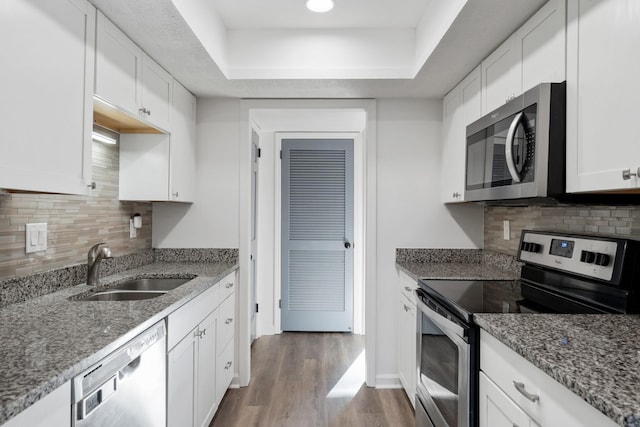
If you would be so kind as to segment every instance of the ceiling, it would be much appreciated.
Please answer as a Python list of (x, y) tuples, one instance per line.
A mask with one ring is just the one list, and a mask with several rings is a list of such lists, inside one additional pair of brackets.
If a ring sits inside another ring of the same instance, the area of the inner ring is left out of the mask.
[(541, 6), (544, 0), (337, 0), (333, 11), (323, 14), (313, 14), (305, 10), (303, 0), (120, 0), (89, 0), (155, 60), (198, 97), (276, 98), (340, 98), (441, 97), (446, 93)]

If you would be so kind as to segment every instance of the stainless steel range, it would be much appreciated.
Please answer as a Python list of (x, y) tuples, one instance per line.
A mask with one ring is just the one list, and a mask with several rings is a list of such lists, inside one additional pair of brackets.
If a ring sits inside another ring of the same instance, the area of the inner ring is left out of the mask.
[(540, 312), (563, 313), (640, 313), (640, 241), (621, 237), (596, 236), (523, 230), (517, 258), (524, 263), (520, 279), (515, 281), (459, 280), (420, 280), (418, 289), (417, 380), (416, 418), (418, 427), (477, 427), (479, 346), (478, 329), (474, 322), (474, 313), (516, 312), (525, 313)]

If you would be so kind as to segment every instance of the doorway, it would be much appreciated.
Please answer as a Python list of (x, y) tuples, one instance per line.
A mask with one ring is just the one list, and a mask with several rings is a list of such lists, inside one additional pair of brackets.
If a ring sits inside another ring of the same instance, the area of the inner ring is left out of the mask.
[(321, 139), (282, 139), (281, 171), (282, 175), (281, 206), (282, 231), (281, 238), (281, 327), (282, 331), (353, 332), (353, 287), (354, 183), (354, 139), (333, 139), (326, 137)]
[(257, 266), (259, 311), (257, 315), (257, 337), (281, 333), (279, 302), (280, 298), (280, 208), (276, 209), (274, 205), (280, 202), (280, 170), (279, 148), (275, 147), (280, 136), (295, 137), (312, 130), (325, 136), (355, 138), (355, 217), (360, 219), (355, 222), (354, 245), (354, 333), (365, 334), (366, 362), (366, 383), (375, 386), (376, 357), (376, 100), (268, 100), (246, 100), (241, 103), (240, 190), (240, 234), (239, 257), (240, 267), (238, 305), (239, 313), (238, 356), (239, 386), (248, 384), (250, 377), (250, 293), (251, 195), (251, 128), (259, 133), (261, 152), (259, 191), (258, 252), (260, 261)]

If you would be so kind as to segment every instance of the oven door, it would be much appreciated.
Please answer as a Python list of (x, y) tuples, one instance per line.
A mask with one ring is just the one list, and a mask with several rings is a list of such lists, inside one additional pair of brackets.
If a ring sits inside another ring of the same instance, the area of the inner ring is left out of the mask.
[[(473, 327), (465, 324), (447, 313), (442, 306), (418, 289), (418, 299), (417, 368), (418, 374), (417, 395), (434, 427), (468, 427), (473, 425), (475, 416), (474, 404), (470, 400), (474, 398), (470, 392), (474, 383), (472, 377), (473, 360), (472, 347)], [(430, 424), (422, 422), (419, 427)]]

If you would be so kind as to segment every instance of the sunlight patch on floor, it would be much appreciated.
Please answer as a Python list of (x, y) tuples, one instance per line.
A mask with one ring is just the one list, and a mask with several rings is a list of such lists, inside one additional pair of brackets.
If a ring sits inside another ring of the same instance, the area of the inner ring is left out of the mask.
[(350, 366), (332, 389), (327, 393), (327, 398), (343, 398), (347, 397), (352, 398), (357, 394), (365, 380), (365, 350), (363, 350)]

